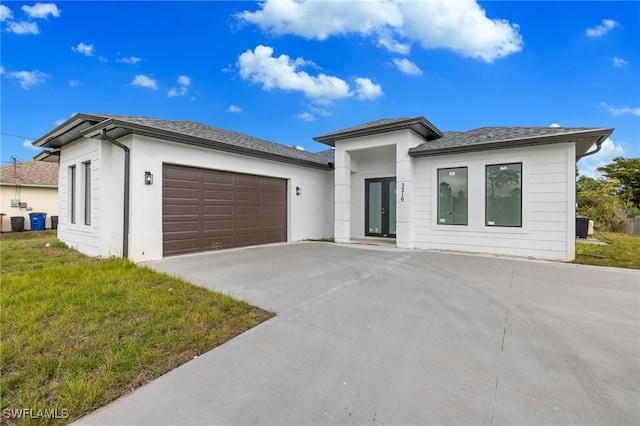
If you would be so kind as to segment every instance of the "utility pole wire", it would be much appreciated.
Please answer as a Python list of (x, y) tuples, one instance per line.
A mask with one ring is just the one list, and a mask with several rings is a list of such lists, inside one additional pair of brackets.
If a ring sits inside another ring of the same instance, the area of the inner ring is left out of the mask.
[(9, 133), (1, 132), (0, 131), (0, 135), (21, 138), (33, 140), (37, 139), (36, 138), (24, 136)]

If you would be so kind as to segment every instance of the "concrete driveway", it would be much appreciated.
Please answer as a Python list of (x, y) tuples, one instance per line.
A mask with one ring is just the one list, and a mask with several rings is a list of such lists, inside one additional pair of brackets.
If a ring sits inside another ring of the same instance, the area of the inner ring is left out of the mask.
[(265, 424), (292, 425), (323, 424), (548, 424), (613, 424), (636, 425), (640, 423), (640, 275), (638, 271), (467, 255), (321, 243), (296, 243), (170, 258), (147, 264), (154, 269), (185, 277), (194, 283), (222, 291), (278, 313), (276, 317), (83, 418), (78, 424), (235, 424), (242, 425)]

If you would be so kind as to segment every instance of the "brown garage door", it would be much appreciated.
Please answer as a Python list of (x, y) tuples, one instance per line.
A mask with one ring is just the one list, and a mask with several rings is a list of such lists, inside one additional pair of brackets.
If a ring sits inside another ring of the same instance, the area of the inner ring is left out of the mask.
[(277, 242), (285, 242), (287, 237), (286, 219), (287, 213), (287, 197), (286, 180), (259, 176), (164, 164), (163, 169), (163, 255), (172, 255)]

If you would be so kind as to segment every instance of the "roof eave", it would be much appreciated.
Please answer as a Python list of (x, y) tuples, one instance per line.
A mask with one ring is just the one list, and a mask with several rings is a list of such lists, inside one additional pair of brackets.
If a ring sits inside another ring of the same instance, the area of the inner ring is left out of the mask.
[(544, 145), (560, 143), (576, 142), (585, 139), (594, 138), (590, 146), (600, 139), (605, 139), (615, 130), (612, 128), (608, 129), (595, 129), (586, 131), (560, 135), (551, 135), (528, 138), (495, 141), (490, 143), (471, 145), (463, 145), (431, 149), (421, 149), (421, 147), (417, 147), (409, 149), (409, 156), (414, 157), (435, 156), (475, 152), (492, 150), (524, 147)]
[(406, 120), (392, 123), (386, 123), (375, 126), (362, 129), (357, 129), (346, 131), (340, 131), (312, 138), (316, 141), (334, 147), (337, 140), (349, 139), (359, 137), (367, 136), (394, 131), (410, 129), (418, 134), (426, 140), (432, 140), (445, 136), (440, 130), (422, 116), (418, 118), (410, 118)]
[(115, 139), (131, 133), (143, 136), (147, 136), (200, 147), (255, 157), (304, 166), (324, 170), (329, 170), (333, 167), (328, 163), (323, 163), (289, 157), (267, 152), (231, 145), (213, 140), (171, 131), (123, 121), (113, 118), (104, 121), (84, 130), (81, 136), (98, 138), (103, 129), (107, 130), (109, 136)]

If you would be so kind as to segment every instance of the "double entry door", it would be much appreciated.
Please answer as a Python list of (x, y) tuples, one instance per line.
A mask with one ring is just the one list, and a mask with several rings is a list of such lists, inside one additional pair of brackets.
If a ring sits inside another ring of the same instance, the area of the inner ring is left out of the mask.
[(365, 179), (365, 235), (370, 236), (396, 238), (396, 177), (387, 177), (385, 178), (379, 178)]

